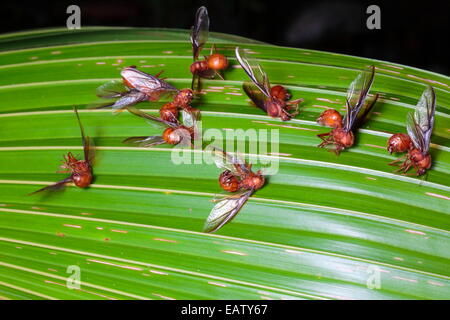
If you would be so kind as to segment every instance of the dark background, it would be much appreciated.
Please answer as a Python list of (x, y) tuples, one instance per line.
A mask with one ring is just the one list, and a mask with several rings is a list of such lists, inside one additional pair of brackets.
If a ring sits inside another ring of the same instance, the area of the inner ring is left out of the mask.
[[(210, 30), (239, 35), (274, 44), (342, 53), (390, 61), (425, 69), (448, 75), (450, 70), (449, 54), (446, 50), (449, 39), (449, 29), (450, 1), (395, 1), (367, 1), (345, 0), (341, 1), (319, 0), (278, 1), (244, 0), (202, 1), (184, 0), (119, 0), (63, 1), (38, 1), (28, 4), (16, 4), (13, 0), (2, 4), (2, 16), (0, 20), (0, 29), (2, 33), (34, 28), (65, 26), (67, 17), (66, 8), (73, 3), (81, 7), (81, 27), (89, 25), (151, 27), (167, 27), (188, 29), (193, 23), (195, 12), (200, 5), (207, 5), (211, 21)], [(367, 30), (366, 25), (366, 9), (371, 3), (381, 7), (381, 30)]]

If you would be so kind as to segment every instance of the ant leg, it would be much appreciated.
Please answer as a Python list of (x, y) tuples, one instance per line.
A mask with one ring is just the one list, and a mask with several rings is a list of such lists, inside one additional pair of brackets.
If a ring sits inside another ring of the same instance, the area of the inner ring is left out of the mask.
[(210, 52), (210, 55), (214, 54), (217, 50), (216, 51), (216, 47), (215, 43), (213, 44), (212, 44)]
[[(299, 114), (299, 110), (298, 103), (293, 104), (289, 103), (287, 103), (285, 109), (287, 109), (282, 111), (284, 111), (289, 114), (289, 115), (291, 118), (294, 117)], [(292, 112), (289, 111), (293, 110), (292, 111)], [(290, 112), (287, 112), (288, 111)]]
[(320, 144), (317, 146), (321, 148), (323, 147), (331, 143), (332, 143), (333, 138), (332, 140), (331, 132), (327, 132), (329, 133), (318, 134), (317, 136), (323, 140), (321, 144)]
[[(161, 70), (161, 71), (154, 75), (154, 77), (159, 78), (159, 77), (164, 71), (165, 70)], [(161, 80), (165, 79), (166, 78), (162, 78)]]
[(337, 157), (338, 155), (339, 157), (340, 152), (336, 147), (334, 148), (328, 151), (331, 151), (329, 152), (333, 151)]
[(395, 166), (399, 166), (398, 165), (397, 163), (403, 161), (407, 161), (405, 160), (404, 160), (407, 155), (405, 155), (389, 163), (389, 165)]
[(320, 148), (322, 148), (326, 146), (331, 143), (332, 143), (332, 136), (330, 136), (331, 132), (327, 133), (316, 135), (324, 141), (317, 146)]
[(337, 155), (335, 156), (339, 156), (341, 151), (345, 149), (342, 145), (336, 142), (333, 142), (333, 143), (335, 147), (335, 148), (328, 151), (332, 151)]
[(325, 137), (331, 135), (331, 132), (326, 133), (318, 134), (317, 137), (321, 138), (323, 140), (328, 139), (323, 137)]
[(304, 101), (303, 97), (298, 99), (286, 102), (287, 105), (297, 105)]
[(193, 92), (199, 92), (201, 91), (200, 84), (200, 78), (197, 74), (193, 74), (191, 85), (191, 90), (192, 88)]
[(296, 116), (299, 112), (299, 104), (305, 100), (302, 98), (300, 98), (298, 99), (286, 102), (286, 106), (285, 108), (287, 111), (294, 110), (291, 114), (291, 118), (292, 117)]
[(403, 169), (403, 171), (402, 175), (407, 176), (413, 176), (417, 174), (415, 173), (409, 173), (408, 175), (407, 170), (408, 172), (411, 167), (411, 164), (407, 165), (409, 166), (405, 166), (407, 167)]
[(412, 165), (413, 165), (411, 161), (410, 162), (408, 158), (399, 169), (394, 172), (398, 172), (403, 171), (405, 173), (410, 169)]
[(278, 116), (282, 119), (284, 119), (283, 115), (284, 116), (286, 116), (286, 120), (288, 120), (295, 116), (299, 112), (295, 113), (289, 113), (287, 108), (282, 108), (279, 112), (283, 114)]
[(404, 173), (401, 175), (406, 176), (419, 176), (418, 171), (414, 172), (416, 173)]
[(218, 71), (215, 71), (215, 76), (217, 76), (222, 80), (224, 80), (224, 78), (222, 74)]

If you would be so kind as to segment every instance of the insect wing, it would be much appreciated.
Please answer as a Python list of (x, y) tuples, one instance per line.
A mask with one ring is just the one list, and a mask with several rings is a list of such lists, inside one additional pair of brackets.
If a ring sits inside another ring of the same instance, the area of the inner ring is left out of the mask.
[(94, 158), (94, 147), (92, 141), (89, 137), (85, 135), (84, 128), (82, 124), (76, 107), (74, 107), (74, 111), (76, 115), (80, 130), (82, 138), (83, 147), (84, 153), (84, 159), (90, 164), (93, 162)]
[(168, 121), (166, 121), (158, 117), (153, 116), (140, 110), (133, 107), (127, 107), (127, 110), (131, 113), (135, 115), (143, 118), (150, 121), (147, 121), (151, 124), (158, 124), (159, 127), (163, 126), (170, 127), (176, 127), (180, 126), (179, 120), (174, 119), (174, 121), (176, 120), (176, 123)]
[(144, 93), (140, 92), (136, 90), (133, 90), (119, 99), (111, 105), (110, 105), (114, 111), (117, 111), (122, 110), (128, 106), (131, 106), (148, 99), (148, 96)]
[(194, 110), (190, 110), (182, 109), (181, 113), (182, 115), (182, 121), (184, 126), (188, 127), (192, 127), (196, 126), (196, 122), (200, 119), (200, 111), (195, 109)]
[(249, 173), (249, 170), (245, 161), (241, 157), (234, 155), (232, 155), (218, 148), (214, 148), (213, 151), (214, 161), (217, 167), (221, 169), (228, 170), (237, 175), (241, 175), (243, 173)]
[(216, 203), (206, 221), (204, 226), (203, 231), (208, 233), (216, 231), (229, 222), (237, 215), (242, 207), (248, 199), (252, 194), (254, 190), (246, 190), (241, 192), (224, 198), (220, 200)]
[(193, 50), (193, 56), (194, 60), (197, 60), (200, 52), (205, 43), (207, 42), (209, 30), (209, 18), (207, 8), (203, 6), (197, 10), (195, 19), (195, 23), (191, 30), (191, 34), (190, 39), (192, 44)]
[(379, 96), (378, 92), (372, 99), (366, 99), (366, 103), (363, 104), (363, 106), (357, 116), (357, 118), (354, 124), (355, 127), (361, 127), (367, 119), (372, 109), (379, 97)]
[(255, 105), (264, 111), (267, 112), (266, 103), (267, 99), (268, 99), (266, 95), (264, 95), (262, 91), (252, 82), (246, 82), (242, 85), (244, 90), (247, 95)]
[(112, 80), (100, 86), (96, 89), (96, 95), (99, 97), (108, 99), (109, 98), (115, 98), (120, 97), (127, 93), (129, 90), (123, 83), (122, 81), (116, 80)]
[(67, 178), (66, 178), (53, 184), (42, 188), (29, 194), (30, 195), (32, 195), (46, 190), (49, 191), (56, 191), (61, 189), (68, 183), (73, 181), (74, 180), (70, 177), (69, 177)]
[(138, 70), (133, 67), (126, 67), (121, 72), (121, 76), (135, 89), (141, 92), (146, 93), (149, 97), (153, 97), (152, 101), (153, 100), (158, 100), (162, 96), (166, 94), (174, 95), (178, 90), (174, 87), (163, 80), (159, 79), (156, 77)]
[(349, 131), (352, 127), (356, 119), (359, 112), (362, 107), (373, 82), (375, 73), (375, 67), (371, 65), (370, 71), (364, 71), (360, 73), (350, 85), (347, 92), (347, 111), (346, 115), (344, 119), (344, 130)]
[(431, 134), (433, 129), (434, 123), (434, 117), (436, 100), (435, 93), (433, 87), (429, 86), (423, 93), (416, 107), (414, 114), (409, 113), (407, 117), (407, 131), (415, 146), (417, 148), (423, 152), (428, 152), (431, 138)]
[(256, 61), (255, 59), (248, 58), (244, 51), (239, 49), (239, 47), (236, 47), (235, 52), (236, 57), (239, 63), (250, 78), (251, 80), (256, 86), (266, 97), (270, 97), (270, 84), (267, 75), (262, 68)]
[(165, 140), (160, 136), (138, 136), (136, 137), (131, 137), (124, 140), (123, 143), (129, 144), (132, 145), (136, 145), (136, 144), (141, 147), (149, 147), (165, 143)]

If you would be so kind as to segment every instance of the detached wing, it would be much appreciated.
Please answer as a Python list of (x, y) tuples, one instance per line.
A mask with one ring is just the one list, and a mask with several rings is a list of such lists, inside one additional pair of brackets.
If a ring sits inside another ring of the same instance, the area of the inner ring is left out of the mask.
[(347, 111), (346, 115), (344, 119), (344, 130), (349, 131), (351, 130), (359, 112), (364, 104), (365, 100), (373, 82), (375, 74), (375, 67), (371, 66), (369, 71), (364, 71), (360, 73), (350, 85), (347, 92), (347, 102), (346, 107)]
[(433, 129), (434, 123), (434, 119), (436, 100), (435, 92), (433, 87), (429, 86), (423, 93), (416, 107), (414, 114), (409, 113), (407, 117), (407, 130), (408, 134), (412, 140), (416, 148), (423, 152), (428, 152), (431, 138), (431, 134)]
[(209, 18), (207, 9), (203, 6), (201, 6), (196, 13), (194, 26), (191, 28), (191, 32), (190, 39), (192, 44), (193, 52), (193, 57), (194, 61), (198, 59), (199, 54), (202, 48), (207, 41), (208, 37), (209, 29)]
[(233, 195), (229, 196), (219, 200), (213, 208), (208, 217), (206, 221), (204, 226), (203, 231), (208, 233), (216, 231), (229, 222), (237, 215), (242, 207), (255, 190), (245, 190)]

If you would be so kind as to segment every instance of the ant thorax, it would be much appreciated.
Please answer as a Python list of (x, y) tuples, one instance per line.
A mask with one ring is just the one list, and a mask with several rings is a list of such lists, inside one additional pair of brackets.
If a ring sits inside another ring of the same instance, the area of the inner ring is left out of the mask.
[(192, 74), (198, 74), (206, 71), (209, 69), (208, 62), (205, 60), (200, 60), (192, 63), (190, 67), (190, 70)]
[(291, 119), (290, 118), (289, 114), (283, 111), (286, 104), (285, 101), (279, 99), (275, 97), (272, 97), (266, 101), (266, 104), (267, 114), (272, 117), (280, 117), (282, 118), (287, 116), (288, 118), (287, 120)]
[(170, 122), (174, 122), (178, 117), (178, 108), (173, 102), (169, 102), (164, 105), (161, 108), (159, 112), (160, 114), (160, 118), (166, 121)]
[(174, 97), (173, 102), (177, 107), (180, 107), (185, 108), (189, 106), (193, 99), (193, 94), (192, 90), (188, 89), (183, 89)]
[(334, 142), (338, 145), (340, 145), (344, 148), (346, 148), (351, 147), (354, 143), (354, 136), (351, 130), (350, 131), (346, 131), (341, 128), (336, 128), (332, 130), (332, 134)]
[(410, 151), (408, 155), (409, 159), (412, 161), (414, 166), (419, 170), (423, 170), (423, 172), (431, 167), (431, 156), (427, 153), (423, 153), (418, 149), (415, 148)]
[(240, 184), (241, 188), (248, 189), (248, 190), (252, 189), (257, 190), (261, 188), (262, 188), (265, 183), (265, 178), (259, 173), (254, 173), (252, 172), (242, 179)]

